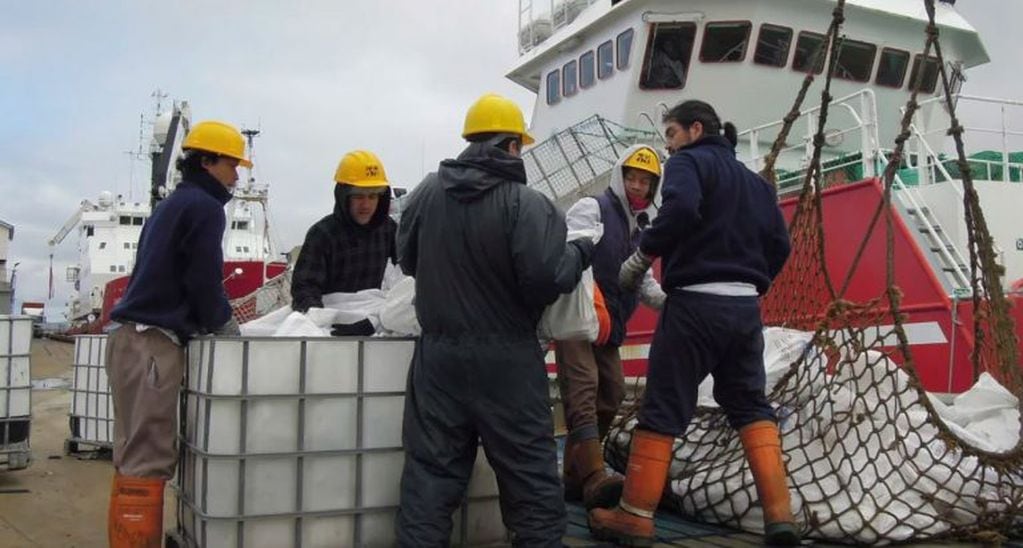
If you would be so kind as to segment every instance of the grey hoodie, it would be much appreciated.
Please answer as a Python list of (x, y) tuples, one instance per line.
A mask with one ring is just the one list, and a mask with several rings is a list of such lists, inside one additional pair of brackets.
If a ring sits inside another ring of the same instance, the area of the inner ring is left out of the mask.
[[(611, 172), (609, 187), (612, 193), (618, 200), (627, 219), (630, 235), (637, 227), (637, 218), (642, 213), (646, 213), (651, 223), (657, 214), (657, 207), (660, 178), (652, 190), (654, 198), (646, 209), (640, 212), (632, 211), (625, 193), (623, 177), (623, 166), (625, 161), (636, 151), (642, 148), (650, 148), (643, 145), (632, 145), (620, 156)], [(570, 231), (583, 230), (590, 230), (602, 223), (600, 208), (595, 197), (584, 197), (576, 202), (567, 212), (566, 217), (567, 226)], [(651, 308), (659, 309), (664, 299), (664, 293), (650, 269), (646, 274), (638, 291), (639, 300)]]

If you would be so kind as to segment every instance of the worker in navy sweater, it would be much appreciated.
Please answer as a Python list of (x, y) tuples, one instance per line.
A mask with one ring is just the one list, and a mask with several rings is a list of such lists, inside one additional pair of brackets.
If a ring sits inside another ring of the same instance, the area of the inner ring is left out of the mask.
[(619, 279), (622, 290), (636, 291), (655, 257), (662, 259), (662, 287), (668, 295), (650, 349), (646, 387), (633, 436), (623, 494), (616, 510), (594, 509), (589, 514), (589, 526), (597, 537), (628, 545), (647, 545), (653, 541), (653, 515), (662, 494), (671, 460), (674, 439), (684, 433), (696, 410), (699, 383), (709, 374), (714, 377), (714, 397), (741, 438), (763, 508), (767, 545), (798, 544), (800, 535), (794, 523), (775, 414), (766, 397), (762, 327), (759, 300), (782, 268), (790, 252), (789, 235), (772, 186), (735, 159), (736, 131), (731, 123), (722, 124), (714, 109), (703, 101), (690, 100), (673, 107), (663, 118), (670, 156), (665, 166), (661, 209), (649, 228), (642, 233), (638, 251), (622, 264)]
[(239, 165), (249, 167), (243, 137), (233, 126), (209, 120), (195, 125), (182, 143), (183, 153), (176, 166), (184, 177), (171, 194), (156, 207), (141, 233), (135, 267), (123, 298), (112, 311), (111, 318), (119, 325), (110, 332), (106, 350), (106, 364), (115, 411), (113, 456), (115, 472), (109, 510), (108, 529), (110, 547), (160, 547), (162, 540), (163, 494), (165, 482), (174, 475), (177, 458), (176, 441), (179, 388), (183, 377), (185, 343), (196, 334), (237, 335), (239, 331), (224, 289), (222, 243), (225, 226), (224, 205), (231, 199)]

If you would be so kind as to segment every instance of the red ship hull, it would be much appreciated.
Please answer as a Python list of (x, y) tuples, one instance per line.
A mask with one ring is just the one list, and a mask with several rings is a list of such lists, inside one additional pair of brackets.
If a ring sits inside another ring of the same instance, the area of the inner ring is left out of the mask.
[[(233, 300), (249, 295), (261, 287), (268, 280), (283, 273), (287, 269), (287, 264), (282, 262), (264, 263), (260, 261), (225, 261), (223, 268), (224, 284), (229, 300)], [(77, 334), (97, 334), (102, 333), (103, 327), (110, 322), (110, 312), (123, 296), (127, 288), (131, 276), (124, 276), (108, 282), (105, 288), (102, 312), (97, 320), (74, 329), (68, 333)], [(241, 273), (235, 274), (235, 269), (241, 269)]]
[[(962, 392), (973, 384), (975, 375), (970, 357), (974, 347), (974, 336), (972, 331), (973, 303), (968, 299), (956, 302), (949, 297), (909, 228), (896, 211), (895, 220), (895, 279), (903, 295), (900, 309), (906, 318), (904, 323), (919, 377), (925, 389), (936, 392)], [(832, 279), (844, 280), (852, 265), (875, 210), (882, 199), (882, 186), (877, 179), (831, 187), (823, 192), (822, 199), (826, 265)], [(868, 241), (861, 261), (851, 278), (845, 298), (857, 302), (866, 302), (883, 294), (886, 284), (885, 231), (876, 229)], [(646, 375), (649, 346), (658, 319), (655, 312), (640, 305), (628, 325), (628, 335), (621, 349), (623, 367), (626, 377), (641, 377)], [(1017, 343), (1023, 356), (1023, 298), (1017, 293), (1009, 297), (1016, 328)], [(778, 325), (792, 317), (792, 310), (775, 310), (765, 306), (764, 315), (765, 325)], [(813, 324), (824, 317), (824, 309), (796, 311), (805, 324)], [(783, 199), (780, 204), (788, 222), (793, 218), (798, 197)], [(547, 356), (548, 372), (555, 373), (553, 351)], [(786, 270), (775, 283), (785, 283), (784, 277), (796, 274)], [(888, 313), (887, 308), (877, 308), (878, 313)]]

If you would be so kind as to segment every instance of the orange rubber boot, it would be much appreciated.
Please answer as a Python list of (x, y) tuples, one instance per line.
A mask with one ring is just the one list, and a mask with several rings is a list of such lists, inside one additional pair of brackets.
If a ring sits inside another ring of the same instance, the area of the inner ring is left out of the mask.
[(674, 437), (638, 429), (634, 431), (623, 493), (618, 507), (614, 510), (596, 509), (589, 512), (588, 521), (591, 532), (597, 539), (611, 541), (624, 546), (651, 546), (654, 542), (654, 514), (661, 498), (670, 463)]
[(780, 437), (778, 427), (774, 422), (765, 420), (752, 423), (740, 429), (739, 433), (754, 479), (759, 499), (763, 508), (765, 528), (765, 540), (768, 545), (798, 545), (801, 539), (791, 512), (786, 470), (782, 457)]
[(162, 547), (163, 523), (163, 499), (165, 480), (161, 478), (148, 478), (124, 476), (115, 473), (111, 495), (108, 517), (108, 528), (109, 544), (111, 548), (158, 548)]

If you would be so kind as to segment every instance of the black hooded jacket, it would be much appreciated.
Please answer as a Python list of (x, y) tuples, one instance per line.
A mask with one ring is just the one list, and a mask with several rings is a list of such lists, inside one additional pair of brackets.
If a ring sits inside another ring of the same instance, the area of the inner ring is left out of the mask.
[(437, 173), (431, 174), (410, 194), (398, 232), (398, 256), (403, 272), (416, 278), (416, 312), (424, 334), (456, 337), (519, 336), (534, 337), (542, 310), (561, 294), (572, 290), (589, 264), (593, 244), (587, 240), (566, 243), (565, 218), (545, 196), (527, 187), (523, 160), (488, 144), (470, 144), (456, 160), (444, 160)]
[(390, 202), (390, 191), (382, 194), (377, 209), (367, 225), (359, 225), (351, 217), (348, 206), (350, 185), (335, 185), (335, 211), (313, 225), (307, 233), (293, 275), (291, 291), (293, 310), (304, 312), (311, 307), (322, 307), (322, 296), (334, 292), (353, 292), (380, 287), (387, 262), (395, 260), (395, 236), (397, 225), (389, 216)]

